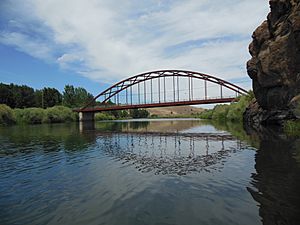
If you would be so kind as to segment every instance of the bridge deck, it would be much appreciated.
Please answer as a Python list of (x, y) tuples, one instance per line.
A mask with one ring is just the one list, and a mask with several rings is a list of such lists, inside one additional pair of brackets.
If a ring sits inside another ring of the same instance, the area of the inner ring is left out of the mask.
[(237, 101), (237, 98), (217, 98), (213, 99), (208, 99), (194, 100), (188, 101), (168, 102), (152, 103), (148, 104), (120, 105), (112, 105), (105, 107), (95, 107), (91, 108), (77, 109), (73, 111), (80, 112), (100, 112), (105, 111), (124, 110), (133, 109), (148, 108), (165, 107), (172, 106), (193, 105), (207, 104), (228, 103), (236, 101)]

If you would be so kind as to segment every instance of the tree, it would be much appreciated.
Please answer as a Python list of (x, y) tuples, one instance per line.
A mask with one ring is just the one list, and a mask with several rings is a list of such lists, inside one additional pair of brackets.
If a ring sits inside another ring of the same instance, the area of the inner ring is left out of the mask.
[(0, 104), (5, 104), (13, 108), (21, 108), (36, 107), (45, 108), (52, 107), (56, 105), (61, 105), (62, 101), (65, 106), (72, 107), (81, 107), (93, 100), (93, 95), (88, 92), (83, 88), (79, 87), (75, 89), (73, 85), (66, 85), (64, 89), (63, 96), (57, 89), (48, 87), (36, 91), (32, 88), (25, 85), (20, 86), (20, 85), (11, 84), (7, 85), (7, 84), (0, 83)]
[(63, 96), (63, 103), (65, 106), (72, 107), (81, 107), (93, 100), (93, 95), (88, 92), (83, 88), (80, 87), (76, 88), (75, 89), (73, 85), (66, 85), (64, 89)]
[(13, 94), (14, 106), (12, 107), (17, 108), (21, 108), (34, 107), (35, 105), (35, 100), (34, 89), (25, 85), (20, 86), (18, 85), (11, 84), (10, 83), (9, 88)]
[(5, 85), (7, 84), (0, 83), (0, 104), (5, 104), (12, 108), (16, 107), (15, 106), (14, 96), (12, 91), (9, 86), (10, 85)]
[(44, 108), (53, 107), (53, 106), (61, 104), (62, 100), (62, 96), (60, 92), (57, 89), (53, 88), (45, 88), (42, 90), (42, 94), (43, 106)]
[(12, 108), (19, 108), (34, 107), (35, 105), (35, 94), (34, 89), (25, 85), (20, 86), (18, 85), (12, 84), (8, 85), (0, 83), (0, 103), (5, 104), (11, 107)]
[(129, 116), (129, 114), (127, 110), (122, 110), (120, 113), (120, 117), (123, 118), (125, 118)]
[(76, 102), (76, 106), (79, 107), (83, 106), (88, 103), (92, 101), (93, 99), (93, 95), (87, 92), (84, 88), (78, 87), (79, 88), (75, 88)]
[(147, 110), (141, 109), (133, 109), (131, 110), (130, 111), (130, 116), (133, 118), (147, 118), (149, 116), (149, 112)]
[(57, 89), (53, 88), (43, 88), (45, 89), (35, 91), (35, 105), (36, 107), (45, 108), (52, 107), (56, 105), (61, 105), (62, 101), (62, 96), (60, 92)]
[(63, 96), (63, 104), (68, 107), (75, 107), (76, 98), (75, 93), (75, 89), (73, 85), (66, 85), (64, 89)]
[(34, 89), (25, 85), (22, 85), (21, 88), (21, 96), (23, 100), (23, 105), (20, 107), (24, 108), (33, 107), (35, 106), (34, 91), (35, 93)]
[(34, 94), (35, 96), (35, 107), (42, 108), (43, 106), (43, 91), (41, 90), (36, 90)]

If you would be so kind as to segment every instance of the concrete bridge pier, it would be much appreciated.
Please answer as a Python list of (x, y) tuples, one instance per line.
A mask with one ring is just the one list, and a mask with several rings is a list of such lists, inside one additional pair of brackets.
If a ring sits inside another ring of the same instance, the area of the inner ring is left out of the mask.
[(95, 130), (95, 125), (94, 121), (87, 121), (85, 122), (79, 122), (79, 131), (82, 133), (86, 131), (90, 131)]
[(93, 112), (79, 112), (79, 121), (81, 122), (85, 122), (89, 121), (90, 122), (94, 122), (94, 117), (95, 113)]

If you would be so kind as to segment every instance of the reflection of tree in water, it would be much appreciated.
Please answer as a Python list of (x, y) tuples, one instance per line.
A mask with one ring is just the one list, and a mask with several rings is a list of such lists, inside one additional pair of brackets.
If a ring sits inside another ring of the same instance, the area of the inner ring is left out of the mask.
[(117, 121), (112, 121), (110, 122), (106, 121), (104, 122), (98, 122), (95, 124), (95, 128), (97, 131), (104, 132), (120, 132), (124, 131), (125, 132), (129, 130), (133, 130), (144, 129), (149, 125), (149, 121), (133, 121), (129, 122), (127, 121), (123, 122), (121, 121), (115, 122)]
[(47, 153), (48, 152), (52, 152), (64, 150), (68, 152), (69, 151), (77, 151), (86, 149), (90, 145), (95, 142), (95, 133), (84, 133), (80, 134), (78, 131), (78, 124), (72, 123), (74, 124), (63, 124), (41, 125), (16, 126), (1, 128), (0, 131), (0, 137), (1, 143), (0, 154), (6, 155), (10, 155), (20, 153), (26, 153), (42, 151)]
[(150, 122), (148, 128), (147, 126), (147, 131), (154, 132), (177, 132), (182, 131), (203, 125), (202, 121), (200, 120), (171, 120), (155, 121), (155, 120)]
[(268, 131), (266, 134), (259, 133), (261, 140), (259, 149), (256, 155), (256, 174), (253, 174), (252, 179), (253, 179), (252, 183), (255, 188), (248, 188), (248, 190), (256, 201), (259, 203), (260, 207), (259, 213), (262, 218), (263, 224), (272, 225), (270, 224), (294, 225), (299, 224), (300, 220), (300, 163), (299, 159), (300, 151), (300, 140), (292, 140), (281, 135), (277, 135)]
[(176, 132), (181, 131), (195, 127), (203, 125), (203, 121), (199, 120), (178, 120), (174, 121), (164, 120), (159, 121), (157, 120), (148, 120), (142, 121), (144, 120), (130, 121), (125, 120), (123, 121), (110, 121), (96, 122), (96, 126), (95, 127), (97, 131), (106, 132), (116, 132), (114, 131), (122, 132), (120, 131), (127, 132)]
[(206, 120), (202, 121), (205, 124), (212, 124), (216, 129), (220, 130), (224, 130), (229, 132), (234, 136), (241, 140), (245, 141), (246, 142), (250, 145), (256, 148), (258, 147), (258, 143), (259, 141), (257, 137), (257, 135), (253, 135), (250, 137), (245, 130), (242, 123), (235, 123), (228, 121), (220, 121), (216, 120), (204, 121)]
[(121, 132), (122, 130), (123, 124), (118, 122), (110, 122), (104, 121), (106, 122), (96, 122), (95, 124), (95, 128), (97, 131), (108, 132), (112, 132), (116, 131)]
[(205, 134), (199, 134), (199, 136), (188, 135), (144, 134), (131, 134), (116, 134), (104, 135), (97, 139), (99, 149), (103, 149), (108, 155), (116, 158), (126, 164), (134, 165), (140, 172), (153, 172), (156, 174), (173, 174), (184, 175), (193, 172), (199, 172), (203, 170), (209, 171), (215, 169), (220, 169), (225, 159), (233, 153), (242, 149), (243, 147), (241, 142), (229, 135)]
[[(136, 121), (138, 122), (133, 121), (131, 122), (129, 122), (129, 128), (137, 130), (136, 129), (144, 128), (147, 128), (149, 124), (149, 121)], [(128, 126), (124, 127), (127, 128), (127, 127)]]

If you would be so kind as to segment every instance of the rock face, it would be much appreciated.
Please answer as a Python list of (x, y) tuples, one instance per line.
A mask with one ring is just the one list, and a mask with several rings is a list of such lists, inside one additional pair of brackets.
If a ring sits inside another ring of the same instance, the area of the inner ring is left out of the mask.
[(248, 108), (244, 115), (245, 121), (249, 123), (277, 123), (285, 119), (297, 117), (296, 108), (299, 107), (300, 91), (300, 0), (269, 0), (271, 11), (266, 19), (254, 32), (252, 36), (253, 40), (249, 47), (249, 50), (252, 57), (247, 63), (247, 72), (253, 82), (253, 89), (257, 102), (253, 102)]

